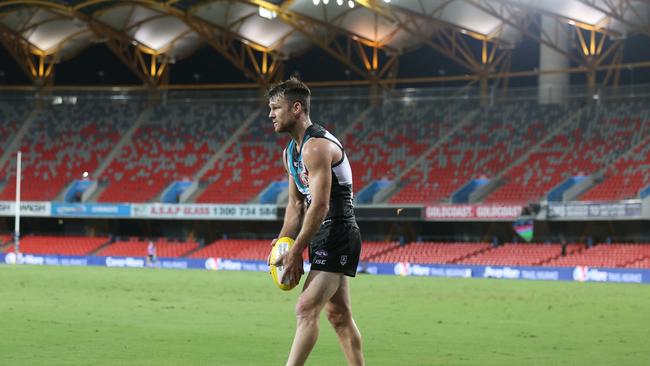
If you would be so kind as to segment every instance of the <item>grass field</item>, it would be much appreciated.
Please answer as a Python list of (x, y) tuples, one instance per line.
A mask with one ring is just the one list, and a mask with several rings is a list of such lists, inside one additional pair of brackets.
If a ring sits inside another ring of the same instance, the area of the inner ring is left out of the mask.
[[(283, 292), (274, 287), (266, 273), (178, 270), (124, 269), (97, 267), (76, 267), (0, 266), (0, 365), (284, 365), (294, 332), (293, 306), (299, 291)], [(363, 334), (367, 365), (650, 365), (650, 285), (399, 277), (391, 276), (360, 276), (352, 281), (353, 305), (356, 320)], [(319, 341), (307, 365), (345, 365), (334, 333), (323, 317)]]

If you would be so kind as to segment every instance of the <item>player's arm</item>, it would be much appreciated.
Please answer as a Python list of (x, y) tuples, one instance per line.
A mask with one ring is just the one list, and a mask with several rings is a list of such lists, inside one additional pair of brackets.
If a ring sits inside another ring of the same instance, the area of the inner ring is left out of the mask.
[(309, 187), (312, 199), (310, 204), (305, 213), (301, 228), (295, 240), (295, 244), (289, 251), (284, 259), (283, 263), (285, 267), (285, 276), (289, 275), (292, 282), (297, 283), (302, 273), (302, 254), (304, 250), (318, 231), (329, 209), (329, 204), (332, 178), (333, 144), (325, 139), (311, 139), (303, 148), (302, 156), (303, 161), (309, 173)]
[(300, 230), (305, 210), (305, 204), (304, 197), (300, 192), (294, 182), (292, 175), (288, 174), (289, 178), (288, 187), (288, 203), (286, 209), (282, 228), (278, 237), (287, 237), (296, 238)]
[[(271, 245), (272, 247), (276, 242), (279, 237), (287, 237), (296, 238), (301, 227), (302, 222), (305, 210), (305, 203), (304, 196), (298, 189), (287, 167), (286, 154), (286, 149), (283, 153), (283, 157), (284, 167), (288, 175), (288, 203), (285, 212), (283, 225), (278, 238), (272, 240)], [(270, 253), (267, 261), (270, 259)]]

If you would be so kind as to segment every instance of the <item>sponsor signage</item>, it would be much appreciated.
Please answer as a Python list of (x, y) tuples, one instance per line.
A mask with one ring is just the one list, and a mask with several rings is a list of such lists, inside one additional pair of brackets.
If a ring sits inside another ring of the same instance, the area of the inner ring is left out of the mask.
[(521, 216), (522, 210), (522, 205), (440, 205), (426, 206), (424, 210), (424, 218), (429, 221), (448, 220), (514, 220)]
[(579, 266), (574, 268), (573, 273), (573, 280), (581, 282), (611, 282), (634, 283), (646, 283), (650, 282), (650, 270), (635, 270), (613, 269), (604, 269), (592, 268), (585, 266)]
[(21, 254), (17, 255), (13, 252), (7, 252), (9, 253), (0, 254), (0, 263), (13, 264), (47, 265), (76, 266), (84, 266), (88, 265), (88, 257), (82, 256), (71, 256), (51, 255)]
[[(147, 267), (146, 257), (134, 257), (112, 256), (108, 257), (98, 256), (90, 256), (88, 259), (88, 265), (127, 268), (143, 268)], [(158, 261), (153, 266), (157, 268), (176, 269), (204, 269), (204, 259), (168, 258), (158, 258)]]
[(509, 279), (545, 280), (565, 280), (569, 279), (567, 269), (561, 270), (551, 268), (529, 267), (499, 267), (487, 266), (477, 272), (481, 274), (480, 277), (486, 278)]
[(472, 277), (472, 268), (465, 266), (446, 266), (422, 264), (416, 264), (405, 262), (399, 262), (394, 264), (393, 270), (393, 274), (404, 276), (420, 276), (441, 277), (464, 278), (468, 278)]
[(57, 203), (55, 202), (51, 204), (51, 216), (56, 217), (100, 217), (104, 218), (125, 217), (129, 217), (131, 212), (130, 205), (126, 204), (82, 203)]
[(221, 270), (240, 271), (247, 271), (268, 272), (269, 269), (267, 263), (262, 261), (248, 260), (242, 260), (219, 258), (208, 258), (204, 260), (204, 265), (205, 269), (210, 270), (217, 271)]
[[(20, 203), (20, 212), (21, 216), (30, 217), (49, 217), (51, 213), (51, 206), (50, 202), (30, 201), (25, 201)], [(15, 216), (15, 201), (0, 201), (0, 216)]]
[[(392, 263), (365, 263), (358, 265), (357, 272), (378, 275), (420, 276), (435, 277), (464, 278), (492, 278), (496, 279), (569, 281), (588, 282), (640, 283), (650, 284), (650, 269), (623, 269), (593, 268), (585, 266), (571, 267), (487, 266), (465, 265), (419, 264), (406, 262)], [(96, 266), (142, 268), (147, 265), (145, 257), (129, 257), (77, 256), (17, 254), (10, 252), (0, 254), (0, 264), (60, 265), (65, 266)], [(221, 258), (160, 258), (154, 266), (158, 268), (181, 269), (190, 269), (268, 272), (268, 267), (265, 261), (229, 259)], [(304, 262), (304, 271), (309, 271), (310, 267), (309, 262)]]
[(277, 209), (275, 205), (228, 205), (206, 204), (133, 204), (131, 207), (131, 216), (135, 218), (166, 219), (210, 219), (233, 220), (275, 220), (277, 217)]
[(548, 210), (548, 218), (591, 218), (596, 219), (601, 218), (605, 219), (620, 218), (641, 218), (642, 212), (642, 203), (638, 201), (607, 203), (574, 202), (566, 203), (549, 203)]

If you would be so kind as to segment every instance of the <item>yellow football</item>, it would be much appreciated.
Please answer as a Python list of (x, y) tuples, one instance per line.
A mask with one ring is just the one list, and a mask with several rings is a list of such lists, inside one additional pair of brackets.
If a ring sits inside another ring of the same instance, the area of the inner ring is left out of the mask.
[(288, 278), (286, 278), (284, 282), (280, 282), (284, 273), (284, 266), (277, 266), (272, 263), (275, 263), (280, 256), (289, 251), (289, 249), (293, 246), (294, 242), (293, 238), (287, 237), (280, 237), (276, 242), (272, 248), (270, 257), (269, 262), (270, 263), (269, 268), (273, 281), (279, 288), (285, 291), (292, 290), (295, 286), (291, 286)]

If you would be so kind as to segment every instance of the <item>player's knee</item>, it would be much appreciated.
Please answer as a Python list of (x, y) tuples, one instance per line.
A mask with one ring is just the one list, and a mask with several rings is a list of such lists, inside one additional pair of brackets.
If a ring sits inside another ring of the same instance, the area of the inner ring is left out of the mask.
[(308, 299), (303, 298), (299, 298), (295, 309), (297, 318), (302, 319), (312, 320), (318, 318), (318, 308), (316, 303)]
[(328, 309), (327, 314), (327, 318), (330, 323), (335, 329), (340, 328), (346, 326), (350, 322), (351, 318), (351, 313), (349, 309), (345, 308), (338, 308), (336, 309)]

